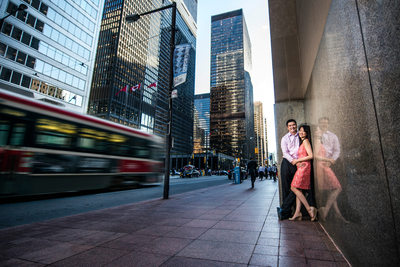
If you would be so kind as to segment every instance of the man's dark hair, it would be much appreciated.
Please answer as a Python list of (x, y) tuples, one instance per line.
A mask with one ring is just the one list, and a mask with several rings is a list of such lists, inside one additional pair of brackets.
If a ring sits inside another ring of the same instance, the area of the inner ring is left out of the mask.
[(289, 119), (286, 123), (286, 125), (287, 127), (289, 123), (292, 122), (294, 122), (297, 126), (297, 122), (293, 119)]

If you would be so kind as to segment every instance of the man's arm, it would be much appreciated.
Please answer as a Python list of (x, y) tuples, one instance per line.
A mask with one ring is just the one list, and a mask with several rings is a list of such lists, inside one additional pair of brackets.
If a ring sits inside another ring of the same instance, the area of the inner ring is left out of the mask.
[(340, 144), (338, 138), (335, 134), (332, 134), (333, 144), (333, 152), (332, 157), (334, 161), (335, 159), (335, 161), (339, 158), (340, 154)]
[(290, 154), (289, 152), (287, 140), (284, 135), (284, 137), (282, 137), (281, 142), (281, 148), (283, 156), (283, 158), (285, 158), (290, 162), (292, 162), (294, 159)]

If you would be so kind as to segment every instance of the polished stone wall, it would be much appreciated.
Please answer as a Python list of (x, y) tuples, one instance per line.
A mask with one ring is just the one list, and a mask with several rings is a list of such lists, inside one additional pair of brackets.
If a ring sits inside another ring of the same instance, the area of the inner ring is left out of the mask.
[[(400, 122), (400, 1), (378, 0), (374, 1), (364, 0), (290, 0), (286, 1), (269, 0), (271, 32), (271, 42), (274, 71), (275, 108), (278, 161), (281, 162), (280, 139), (287, 132), (285, 121), (290, 117), (312, 125), (316, 198), (319, 210), (319, 221), (351, 264), (355, 266), (400, 266), (400, 139), (397, 128)], [(332, 159), (335, 153), (340, 156), (336, 159)], [(312, 15), (320, 10), (320, 15)], [(297, 47), (296, 51), (288, 51)]]
[[(361, 1), (333, 0), (331, 5), (304, 101), (306, 121), (314, 125), (314, 138), (321, 136), (326, 128), (337, 136), (340, 144), (340, 157), (332, 166), (324, 157), (324, 143), (314, 142), (314, 153), (317, 157), (314, 162), (317, 200), (322, 224), (353, 266), (399, 266), (399, 233), (400, 229), (399, 212), (399, 171), (399, 137), (394, 126), (400, 122), (398, 109), (400, 104), (399, 71), (399, 1)], [(330, 120), (318, 121), (322, 117), (326, 117)]]

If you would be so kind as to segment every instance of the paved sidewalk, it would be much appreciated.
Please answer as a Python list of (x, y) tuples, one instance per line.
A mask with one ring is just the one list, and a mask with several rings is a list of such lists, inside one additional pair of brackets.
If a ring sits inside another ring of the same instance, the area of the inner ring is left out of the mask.
[(0, 266), (160, 266), (336, 266), (348, 266), (317, 222), (303, 221), (278, 221), (276, 211), (279, 202), (277, 184), (270, 180), (257, 181), (254, 189), (250, 189), (250, 183), (247, 179), (243, 184), (237, 185), (228, 184), (171, 196), (169, 200), (161, 199), (126, 205), (27, 225), (0, 230)]

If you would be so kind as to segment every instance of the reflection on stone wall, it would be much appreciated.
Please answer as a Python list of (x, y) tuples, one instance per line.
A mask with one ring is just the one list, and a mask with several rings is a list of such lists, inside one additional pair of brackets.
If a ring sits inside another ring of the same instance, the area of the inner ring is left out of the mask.
[(323, 225), (353, 266), (396, 266), (400, 265), (398, 246), (400, 227), (400, 183), (398, 179), (400, 171), (398, 147), (400, 143), (399, 136), (394, 125), (399, 123), (400, 90), (398, 80), (400, 76), (399, 65), (399, 1), (361, 1), (333, 0), (331, 6), (304, 102), (305, 120), (313, 126), (314, 141), (316, 194), (320, 213), (320, 219)]

